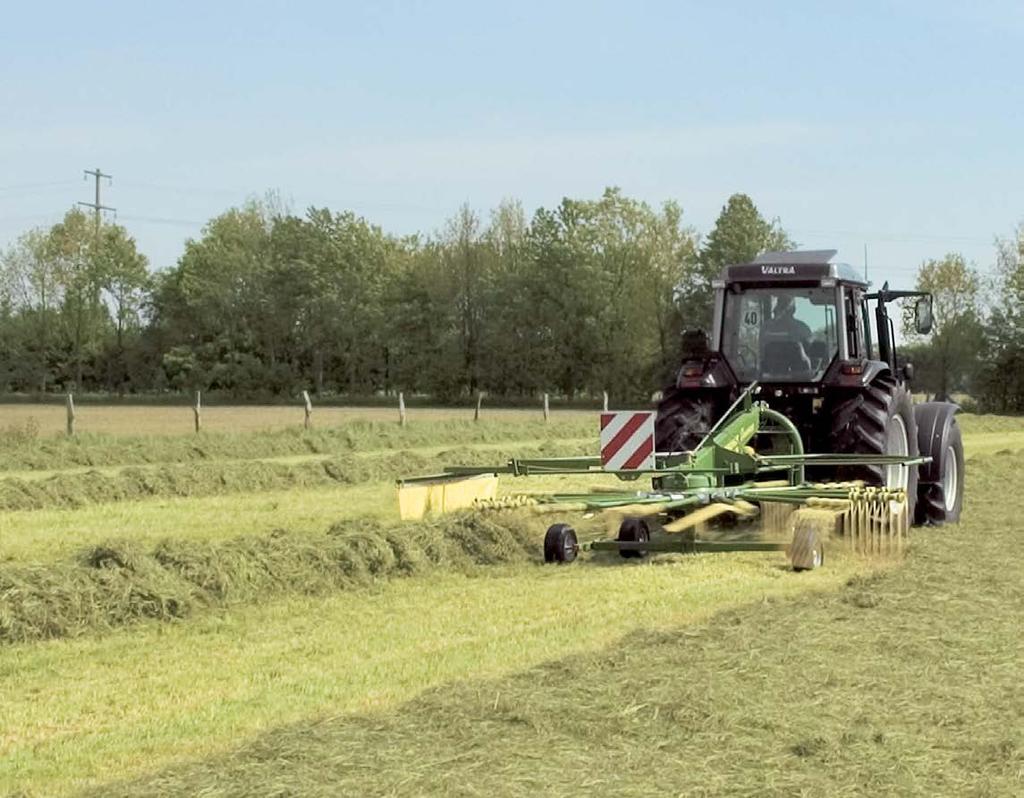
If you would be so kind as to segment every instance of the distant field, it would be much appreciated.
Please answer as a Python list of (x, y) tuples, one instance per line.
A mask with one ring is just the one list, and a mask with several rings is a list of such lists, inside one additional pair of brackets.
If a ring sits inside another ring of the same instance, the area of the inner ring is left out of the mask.
[[(191, 408), (147, 405), (103, 405), (81, 404), (76, 409), (76, 431), (84, 433), (99, 433), (119, 435), (170, 435), (190, 433), (193, 429), (194, 417)], [(304, 412), (301, 406), (211, 406), (202, 409), (203, 430), (226, 432), (241, 432), (271, 430), (303, 426)], [(37, 424), (41, 435), (48, 436), (64, 433), (66, 426), (66, 412), (64, 406), (51, 404), (0, 404), (0, 433), (7, 427), (18, 427), (31, 422)], [(366, 407), (315, 407), (312, 420), (316, 426), (334, 426), (355, 420), (398, 422), (398, 408)], [(430, 420), (473, 419), (473, 408), (411, 408), (407, 412), (408, 423)], [(542, 409), (514, 409), (488, 408), (485, 403), (482, 413), (483, 420), (512, 420), (535, 419), (543, 423)], [(572, 418), (595, 417), (595, 410), (552, 410), (552, 418)]]

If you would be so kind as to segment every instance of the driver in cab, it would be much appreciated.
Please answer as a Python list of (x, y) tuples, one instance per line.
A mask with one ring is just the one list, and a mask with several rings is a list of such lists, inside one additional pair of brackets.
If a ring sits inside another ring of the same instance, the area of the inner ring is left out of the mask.
[(795, 317), (795, 301), (791, 295), (783, 294), (776, 299), (772, 318), (764, 323), (762, 340), (764, 344), (763, 359), (765, 371), (778, 374), (790, 374), (795, 372), (810, 371), (811, 363), (807, 353), (810, 347), (812, 333), (809, 326)]

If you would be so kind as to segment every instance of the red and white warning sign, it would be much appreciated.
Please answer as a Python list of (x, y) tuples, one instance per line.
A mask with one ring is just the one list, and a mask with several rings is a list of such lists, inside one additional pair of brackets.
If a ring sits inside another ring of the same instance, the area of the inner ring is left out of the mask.
[(603, 468), (610, 471), (637, 470), (649, 470), (655, 468), (655, 413), (651, 411), (620, 411), (600, 414), (600, 429), (601, 460)]

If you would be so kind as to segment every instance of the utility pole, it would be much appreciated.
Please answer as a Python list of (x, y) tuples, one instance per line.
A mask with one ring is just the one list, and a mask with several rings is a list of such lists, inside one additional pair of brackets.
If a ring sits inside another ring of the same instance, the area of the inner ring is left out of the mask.
[(88, 176), (94, 177), (95, 185), (95, 199), (92, 203), (80, 201), (76, 204), (93, 208), (95, 215), (95, 222), (97, 234), (101, 225), (101, 215), (102, 211), (117, 211), (112, 207), (102, 205), (101, 200), (101, 178), (108, 179), (108, 186), (112, 180), (112, 176), (104, 173), (98, 167), (94, 170), (83, 170), (87, 180)]

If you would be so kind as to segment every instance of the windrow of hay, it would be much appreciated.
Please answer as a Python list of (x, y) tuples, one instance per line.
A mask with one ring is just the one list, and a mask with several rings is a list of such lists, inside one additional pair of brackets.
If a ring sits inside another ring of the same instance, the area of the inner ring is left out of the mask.
[(468, 420), (420, 421), (403, 428), (395, 423), (356, 421), (333, 427), (305, 430), (300, 428), (250, 433), (205, 433), (201, 435), (143, 436), (83, 434), (73, 438), (41, 437), (13, 428), (0, 431), (0, 471), (33, 470), (55, 470), (64, 468), (197, 462), (232, 459), (248, 459), (313, 454), (329, 454), (438, 445), (467, 445), (517, 440), (549, 440), (596, 435), (596, 419), (574, 417), (545, 424), (537, 420), (510, 420), (474, 422)]
[(462, 448), (431, 455), (407, 451), (384, 452), (371, 455), (345, 455), (293, 464), (262, 462), (215, 462), (167, 465), (156, 467), (128, 467), (114, 473), (96, 471), (62, 474), (44, 479), (0, 478), (0, 510), (31, 510), (47, 508), (77, 507), (89, 504), (138, 500), (150, 497), (192, 497), (370, 482), (424, 473), (435, 473), (452, 464), (477, 465), (502, 464), (511, 456), (532, 457), (587, 453), (586, 446), (549, 442), (541, 446), (505, 451)]
[[(1024, 794), (1024, 640), (1019, 628), (1024, 596), (1024, 561), (1018, 556), (1020, 528), (1014, 501), (1024, 487), (1024, 475), (995, 456), (967, 471), (970, 508), (960, 526), (921, 529), (906, 566), (854, 577), (837, 593), (815, 593), (791, 600), (761, 599), (714, 616), (707, 624), (652, 629), (658, 618), (638, 612), (636, 632), (597, 651), (585, 651), (506, 676), (444, 684), (399, 707), (356, 714), (312, 714), (305, 721), (280, 726), (230, 752), (213, 754), (85, 793), (97, 796), (385, 795), (394, 797), (444, 795), (532, 798), (536, 796), (786, 795), (1017, 796)], [(611, 597), (595, 597), (597, 611)]]
[(431, 569), (471, 570), (476, 567), (539, 560), (540, 521), (508, 512), (488, 515), (460, 514), (425, 522), (387, 526), (374, 521), (346, 521), (319, 535), (297, 534), (281, 530), (265, 535), (239, 537), (223, 542), (164, 541), (148, 552), (127, 541), (112, 541), (85, 549), (74, 561), (45, 565), (0, 563), (0, 644), (73, 636), (120, 627), (144, 619), (172, 620), (188, 617), (199, 609), (255, 602), (281, 594), (315, 594), (367, 586), (378, 580), (414, 575)]

